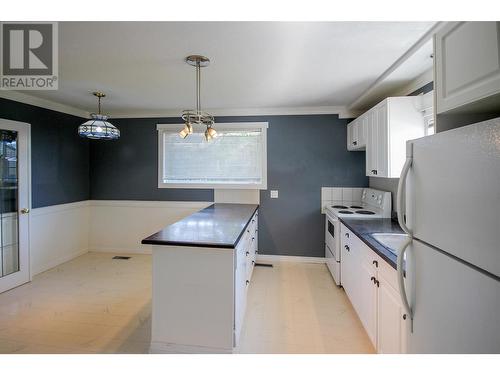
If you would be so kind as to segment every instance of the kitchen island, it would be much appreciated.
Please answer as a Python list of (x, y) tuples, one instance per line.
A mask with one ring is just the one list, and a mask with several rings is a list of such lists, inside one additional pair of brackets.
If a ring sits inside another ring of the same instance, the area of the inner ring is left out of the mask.
[(216, 203), (179, 221), (144, 239), (141, 243), (153, 245), (153, 276), (151, 353), (232, 353), (238, 343), (245, 311), (247, 289), (250, 282), (258, 246), (258, 205), (246, 204), (220, 204)]

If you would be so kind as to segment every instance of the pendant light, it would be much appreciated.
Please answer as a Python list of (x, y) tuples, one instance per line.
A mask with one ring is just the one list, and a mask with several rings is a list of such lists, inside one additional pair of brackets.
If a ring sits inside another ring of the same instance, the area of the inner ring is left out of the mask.
[(109, 117), (101, 114), (101, 98), (103, 98), (107, 95), (101, 92), (93, 92), (93, 95), (98, 98), (98, 114), (91, 114), (91, 119), (79, 126), (78, 130), (78, 134), (82, 137), (93, 139), (98, 139), (107, 140), (118, 139), (120, 136), (120, 131), (113, 125), (107, 121), (108, 118)]
[(208, 141), (216, 137), (218, 132), (213, 128), (214, 122), (214, 117), (211, 115), (201, 110), (201, 96), (200, 92), (201, 72), (201, 68), (209, 65), (210, 61), (208, 58), (200, 55), (191, 55), (186, 58), (186, 63), (196, 68), (196, 110), (187, 110), (183, 111), (182, 116), (185, 126), (179, 133), (180, 138), (184, 138), (193, 133), (193, 125), (202, 125), (206, 126), (205, 139)]

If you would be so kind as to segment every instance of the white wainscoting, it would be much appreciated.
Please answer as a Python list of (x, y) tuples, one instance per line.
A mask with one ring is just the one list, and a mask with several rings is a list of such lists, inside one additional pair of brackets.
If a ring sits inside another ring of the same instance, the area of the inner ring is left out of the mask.
[(151, 245), (141, 245), (141, 240), (166, 226), (208, 206), (213, 202), (190, 202), (168, 201), (90, 201), (90, 220), (89, 251), (125, 253), (136, 253), (151, 254), (152, 249)]
[(74, 203), (64, 204), (32, 209), (30, 216), (30, 264), (32, 276), (54, 267), (87, 252), (89, 247), (89, 205), (88, 200)]

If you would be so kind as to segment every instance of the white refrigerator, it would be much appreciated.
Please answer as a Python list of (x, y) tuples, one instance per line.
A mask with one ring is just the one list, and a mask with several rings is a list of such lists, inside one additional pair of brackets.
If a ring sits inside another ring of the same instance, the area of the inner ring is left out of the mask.
[(400, 259), (406, 258), (405, 276), (403, 280), (403, 267), (398, 267), (403, 303), (412, 317), (407, 346), (410, 353), (500, 353), (500, 118), (498, 118), (407, 142), (407, 159), (401, 175), (398, 190), (398, 218), (402, 227), (410, 236), (409, 244), (400, 255)]

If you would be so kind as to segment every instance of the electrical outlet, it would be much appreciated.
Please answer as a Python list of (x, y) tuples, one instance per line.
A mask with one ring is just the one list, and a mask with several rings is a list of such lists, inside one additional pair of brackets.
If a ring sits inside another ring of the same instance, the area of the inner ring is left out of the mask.
[(271, 190), (270, 193), (270, 198), (278, 198), (278, 190)]

